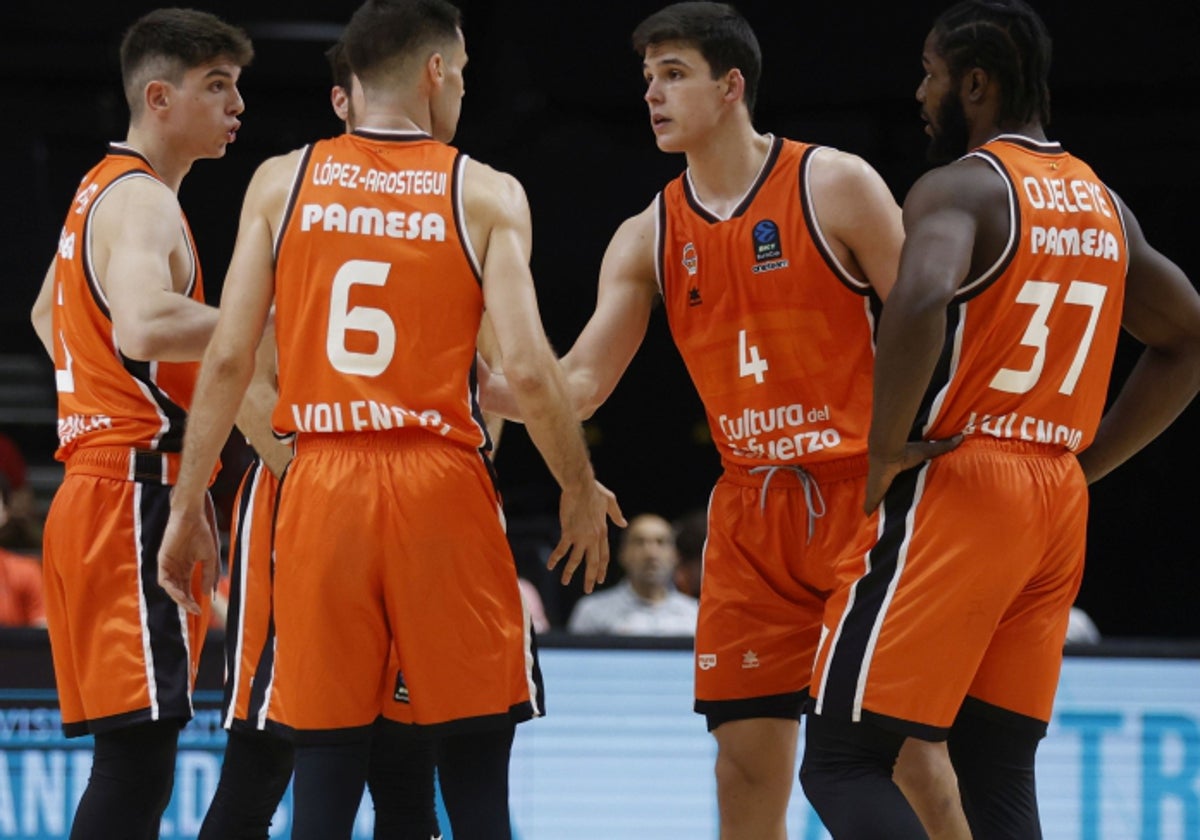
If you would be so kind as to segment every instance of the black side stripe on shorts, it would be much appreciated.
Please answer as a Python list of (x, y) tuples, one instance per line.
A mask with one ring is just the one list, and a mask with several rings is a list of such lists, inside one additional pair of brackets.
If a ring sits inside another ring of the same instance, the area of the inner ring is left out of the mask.
[(868, 572), (854, 585), (852, 601), (843, 619), (828, 659), (825, 681), (820, 698), (821, 713), (840, 720), (856, 720), (859, 684), (869, 667), (877, 630), (883, 619), (893, 584), (902, 570), (903, 556), (909, 537), (909, 514), (914, 508), (929, 463), (905, 471), (896, 477), (883, 501), (881, 530), (877, 543), (868, 553)]
[(141, 596), (144, 604), (148, 687), (151, 693), (151, 713), (154, 720), (170, 717), (190, 718), (192, 712), (189, 681), (190, 667), (184, 623), (180, 608), (157, 582), (157, 557), (168, 516), (171, 487), (137, 482), (135, 486), (135, 532), (139, 559)]
[(247, 475), (236, 502), (238, 514), (230, 554), (231, 561), (229, 565), (230, 587), (224, 648), (226, 677), (223, 696), (223, 721), (228, 725), (235, 711), (236, 688), (240, 680), (240, 649), (243, 639), (242, 614), (245, 596), (242, 583), (244, 568), (243, 556), (248, 547), (251, 538), (246, 526), (250, 520), (255, 490), (263, 466), (261, 460), (256, 460), (248, 468)]
[(251, 689), (246, 718), (257, 728), (264, 728), (269, 697), (268, 693), (274, 682), (274, 659), (276, 643), (276, 632), (274, 619), (275, 563), (275, 533), (280, 501), (282, 497), (284, 482), (288, 471), (286, 467), (277, 488), (271, 521), (270, 558), (271, 606), (269, 612), (267, 632), (255, 671), (255, 676)]

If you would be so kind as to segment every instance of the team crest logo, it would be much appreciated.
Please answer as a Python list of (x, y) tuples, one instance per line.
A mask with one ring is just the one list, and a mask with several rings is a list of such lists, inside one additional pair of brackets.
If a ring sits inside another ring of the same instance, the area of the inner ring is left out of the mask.
[(690, 276), (694, 277), (697, 273), (698, 263), (698, 256), (694, 244), (689, 242), (684, 246), (681, 261)]
[(765, 219), (760, 221), (754, 226), (753, 233), (755, 256), (755, 263), (761, 263), (768, 260), (779, 259), (782, 255), (782, 251), (778, 226), (771, 220)]
[(688, 306), (696, 306), (703, 303), (698, 285), (698, 255), (693, 242), (688, 242), (683, 249), (681, 262), (692, 281), (688, 291)]

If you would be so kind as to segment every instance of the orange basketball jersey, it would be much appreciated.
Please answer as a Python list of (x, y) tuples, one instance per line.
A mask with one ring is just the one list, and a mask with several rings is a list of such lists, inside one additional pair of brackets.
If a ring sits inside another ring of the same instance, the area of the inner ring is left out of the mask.
[(809, 191), (808, 172), (819, 147), (776, 137), (762, 171), (741, 203), (726, 220), (715, 215), (698, 200), (687, 172), (667, 185), (658, 198), (658, 274), (670, 329), (705, 406), (712, 436), (724, 460), (745, 466), (811, 464), (865, 453), (870, 416), (874, 326), (878, 303), (868, 283), (855, 279), (837, 262), (817, 227)]
[(935, 440), (962, 432), (1057, 446), (1077, 452), (1090, 445), (1102, 412), (1120, 327), (1128, 258), (1124, 226), (1115, 200), (1089, 166), (1065, 152), (1059, 144), (1004, 134), (971, 153), (992, 165), (1008, 184), (1011, 227), (1009, 245), (997, 263), (981, 277), (964, 285), (949, 309), (946, 346), (917, 423), (920, 436)]
[(466, 237), (461, 194), (466, 155), (421, 133), (360, 131), (315, 143), (305, 150), (276, 249), (276, 317), (280, 395), (272, 420), (279, 433), (340, 433), (414, 427), (478, 449), (488, 441), (477, 403), (475, 345), (483, 308), (480, 267)]
[[(91, 226), (92, 214), (111, 188), (128, 178), (158, 178), (147, 160), (127, 146), (112, 143), (105, 158), (83, 178), (63, 227), (54, 267), (54, 303), (52, 316), (58, 405), (59, 460), (65, 461), (80, 447), (121, 446), (176, 454), (181, 450), (185, 417), (191, 402), (199, 363), (173, 363), (133, 360), (122, 354), (113, 328), (107, 300), (95, 274)], [(182, 215), (180, 221), (189, 245), (191, 277), (183, 294), (203, 302), (203, 287), (199, 262), (187, 221)]]

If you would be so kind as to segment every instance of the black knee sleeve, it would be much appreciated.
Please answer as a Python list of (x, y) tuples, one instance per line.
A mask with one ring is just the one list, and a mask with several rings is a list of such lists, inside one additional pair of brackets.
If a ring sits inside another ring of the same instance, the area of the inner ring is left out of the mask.
[(950, 756), (956, 772), (964, 811), (973, 836), (998, 840), (1029, 840), (1042, 837), (1036, 796), (1035, 757), (1038, 744), (1045, 733), (1045, 723), (967, 698), (954, 723), (948, 741)]
[(294, 758), (292, 744), (280, 738), (260, 732), (250, 733), (230, 730), (224, 755), (219, 783), (200, 830), (197, 840), (264, 840), (268, 839), (271, 820), (285, 792), (292, 774)]
[(809, 715), (806, 721), (805, 748), (800, 773), (800, 780), (806, 796), (835, 840), (927, 840), (927, 835), (914, 811), (892, 779), (892, 772), (905, 736), (889, 732), (871, 724), (834, 721), (818, 715)]
[(427, 840), (440, 834), (435, 802), (434, 747), (429, 735), (413, 728), (381, 719), (376, 725), (371, 747), (367, 780), (375, 811), (374, 840)]
[(144, 723), (96, 735), (91, 775), (76, 812), (70, 836), (71, 840), (153, 840), (158, 837), (159, 823), (171, 796), (180, 723), (176, 720)]
[(515, 728), (511, 725), (504, 729), (478, 733), (468, 733), (439, 738), (436, 745), (438, 776), (454, 840), (511, 840), (511, 826), (508, 796), (509, 761)]

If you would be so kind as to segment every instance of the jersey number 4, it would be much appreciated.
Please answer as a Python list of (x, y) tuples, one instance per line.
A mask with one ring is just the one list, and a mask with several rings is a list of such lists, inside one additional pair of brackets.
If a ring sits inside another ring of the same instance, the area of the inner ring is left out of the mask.
[[(1003, 368), (996, 373), (990, 383), (991, 388), (1011, 393), (1022, 394), (1029, 392), (1042, 376), (1050, 330), (1047, 323), (1060, 289), (1060, 283), (1027, 280), (1017, 295), (1017, 302), (1031, 305), (1035, 308), (1021, 341), (1022, 345), (1035, 348), (1035, 354), (1030, 367), (1025, 370)], [(1091, 311), (1087, 326), (1080, 340), (1071, 364), (1058, 389), (1059, 393), (1069, 396), (1074, 391), (1090, 348), (1107, 290), (1105, 286), (1082, 281), (1072, 281), (1068, 287), (1064, 299), (1064, 304), (1090, 307)]]
[(748, 345), (747, 340), (746, 330), (739, 330), (739, 343), (738, 356), (740, 377), (754, 376), (756, 384), (764, 383), (764, 374), (768, 369), (769, 365), (766, 359), (760, 357), (757, 345)]

